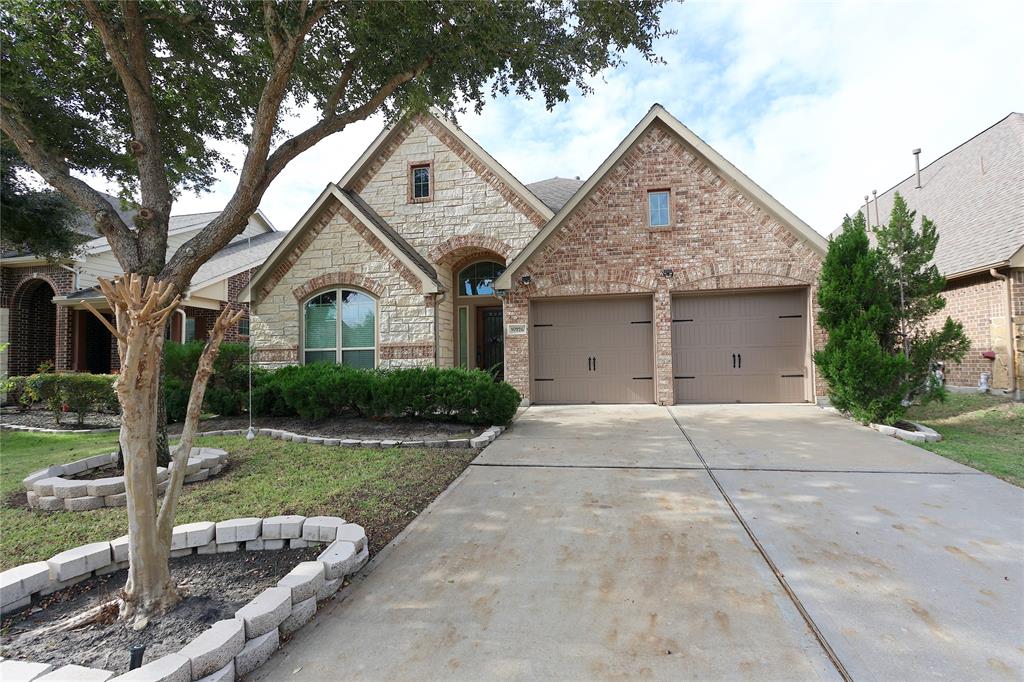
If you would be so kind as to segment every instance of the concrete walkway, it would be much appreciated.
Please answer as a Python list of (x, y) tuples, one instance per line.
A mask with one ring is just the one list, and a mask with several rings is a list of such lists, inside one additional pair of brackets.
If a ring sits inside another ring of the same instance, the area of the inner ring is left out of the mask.
[[(1020, 678), (1024, 641), (1022, 601), (1024, 533), (1020, 523), (1024, 491), (809, 407), (730, 406), (685, 408), (580, 406), (531, 408), (439, 499), (367, 567), (342, 599), (336, 599), (253, 677), (270, 680), (376, 679), (840, 679), (839, 666), (858, 679), (942, 677), (951, 679)], [(739, 519), (743, 519), (768, 556), (763, 556)], [(784, 574), (790, 594), (773, 571), (772, 564)]]

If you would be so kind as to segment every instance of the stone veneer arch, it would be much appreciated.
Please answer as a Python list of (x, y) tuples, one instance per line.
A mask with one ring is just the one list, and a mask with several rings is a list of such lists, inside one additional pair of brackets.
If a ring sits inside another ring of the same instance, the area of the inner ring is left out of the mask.
[(353, 286), (364, 290), (379, 298), (385, 294), (385, 287), (375, 280), (349, 270), (326, 273), (311, 278), (298, 287), (294, 288), (292, 292), (297, 302), (301, 302), (318, 290), (334, 286)]
[(463, 256), (471, 251), (488, 251), (499, 255), (502, 259), (507, 261), (512, 252), (512, 247), (505, 242), (494, 237), (472, 233), (454, 236), (430, 248), (427, 255), (433, 263), (449, 265), (459, 260), (463, 260)]

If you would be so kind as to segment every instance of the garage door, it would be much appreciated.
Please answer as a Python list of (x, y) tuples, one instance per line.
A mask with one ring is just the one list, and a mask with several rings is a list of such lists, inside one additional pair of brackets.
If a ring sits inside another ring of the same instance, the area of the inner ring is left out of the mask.
[(532, 303), (531, 315), (532, 401), (536, 403), (651, 403), (654, 395), (652, 300), (646, 298), (580, 299)]
[(799, 402), (805, 400), (808, 373), (806, 290), (784, 290), (764, 293), (679, 296), (673, 299), (672, 341), (674, 390), (676, 403), (715, 402)]

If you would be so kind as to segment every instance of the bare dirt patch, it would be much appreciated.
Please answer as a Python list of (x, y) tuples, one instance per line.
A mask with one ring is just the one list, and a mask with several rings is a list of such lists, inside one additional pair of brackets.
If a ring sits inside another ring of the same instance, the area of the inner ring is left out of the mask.
[(67, 618), (115, 597), (126, 581), (126, 570), (90, 579), (49, 596), (38, 604), (3, 621), (0, 643), (0, 657), (63, 665), (70, 663), (117, 672), (127, 672), (130, 648), (140, 645), (146, 645), (145, 663), (178, 650), (217, 621), (228, 618), (264, 589), (272, 586), (300, 562), (314, 559), (323, 548), (311, 547), (297, 550), (238, 552), (216, 555), (192, 555), (171, 561), (172, 578), (189, 589), (189, 595), (176, 608), (141, 631), (134, 632), (117, 623), (91, 625), (74, 630), (37, 637), (27, 633)]

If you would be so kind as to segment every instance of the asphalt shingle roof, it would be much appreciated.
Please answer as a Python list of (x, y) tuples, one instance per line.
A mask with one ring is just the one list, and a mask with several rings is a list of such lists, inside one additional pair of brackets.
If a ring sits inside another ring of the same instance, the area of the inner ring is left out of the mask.
[[(912, 175), (878, 197), (878, 216), (883, 223), (887, 221), (896, 191), (902, 195), (911, 209), (917, 211), (917, 221), (924, 215), (935, 223), (940, 236), (934, 260), (941, 273), (948, 276), (1006, 262), (1024, 246), (1024, 113), (1013, 113), (921, 169), (921, 189), (916, 189), (916, 176)], [(875, 208), (872, 204), (870, 218), (874, 224)]]
[(286, 233), (280, 232), (267, 232), (229, 244), (216, 254), (200, 267), (192, 278), (192, 282), (198, 284), (216, 280), (229, 273), (244, 269), (248, 267), (259, 267), (273, 251)]
[(525, 185), (531, 192), (553, 211), (557, 213), (586, 181), (578, 179), (555, 177)]

